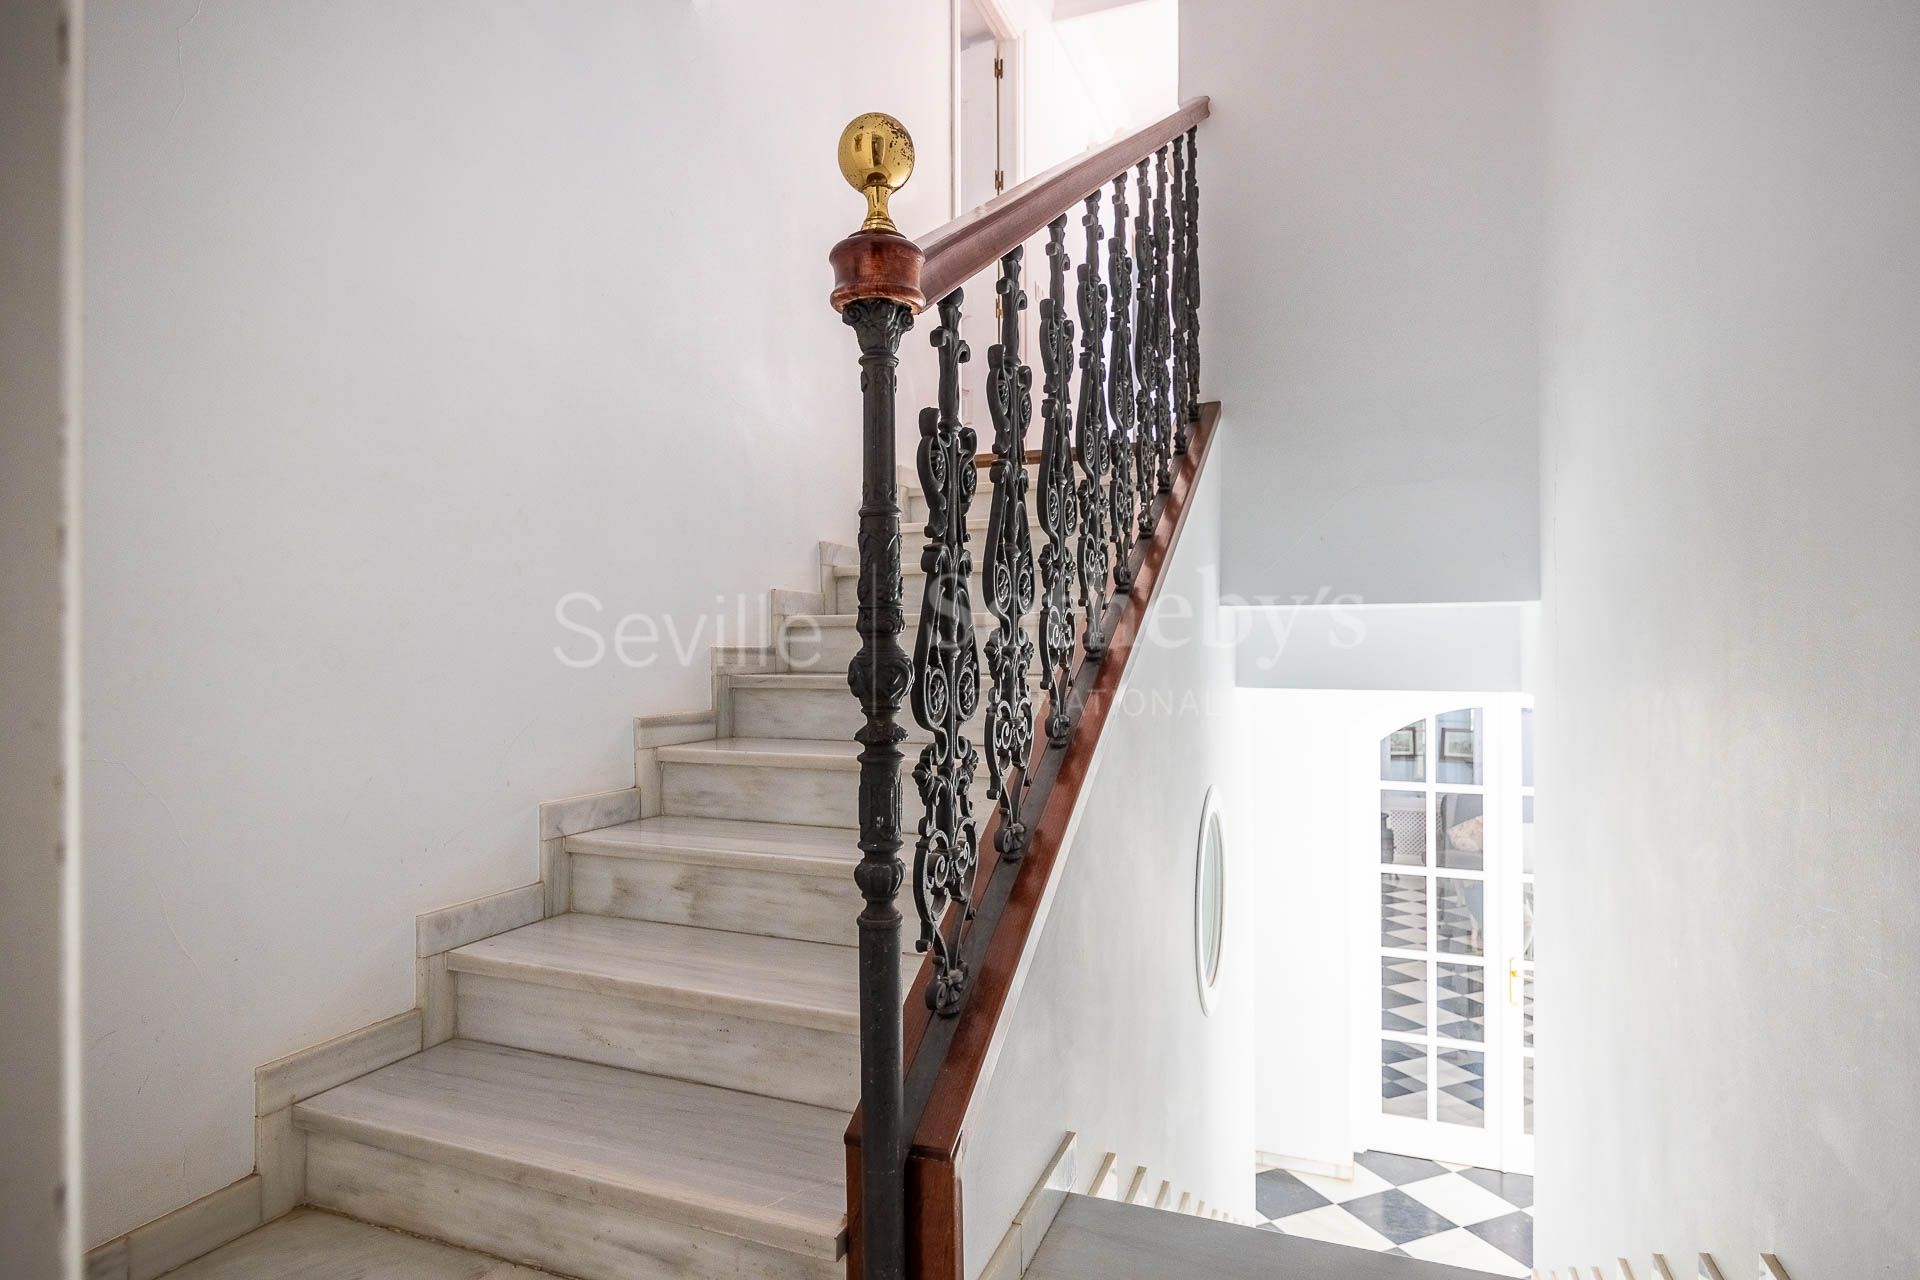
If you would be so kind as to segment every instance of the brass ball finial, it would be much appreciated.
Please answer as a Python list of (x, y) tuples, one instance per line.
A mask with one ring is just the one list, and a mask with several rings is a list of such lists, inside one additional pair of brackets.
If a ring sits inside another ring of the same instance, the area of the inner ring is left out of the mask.
[(911, 136), (901, 122), (886, 113), (872, 112), (855, 117), (842, 132), (838, 150), (841, 172), (851, 186), (866, 196), (869, 210), (860, 230), (899, 233), (888, 212), (889, 197), (905, 185), (914, 169), (914, 150)]

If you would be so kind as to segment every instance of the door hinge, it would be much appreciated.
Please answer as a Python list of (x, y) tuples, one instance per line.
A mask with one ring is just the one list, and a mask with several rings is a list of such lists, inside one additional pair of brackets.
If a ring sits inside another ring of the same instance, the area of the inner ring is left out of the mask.
[(996, 80), (1004, 79), (1004, 57), (996, 55), (993, 66), (993, 73)]
[(1004, 192), (1005, 188), (1005, 174), (1003, 168), (994, 170), (993, 183), (996, 194)]

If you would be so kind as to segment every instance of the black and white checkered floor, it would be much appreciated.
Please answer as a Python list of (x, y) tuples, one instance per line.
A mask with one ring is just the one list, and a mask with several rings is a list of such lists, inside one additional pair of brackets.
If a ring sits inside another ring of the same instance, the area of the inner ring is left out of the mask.
[(1262, 1229), (1515, 1277), (1530, 1275), (1533, 1243), (1532, 1178), (1376, 1151), (1358, 1154), (1352, 1181), (1271, 1168), (1256, 1174), (1256, 1205)]

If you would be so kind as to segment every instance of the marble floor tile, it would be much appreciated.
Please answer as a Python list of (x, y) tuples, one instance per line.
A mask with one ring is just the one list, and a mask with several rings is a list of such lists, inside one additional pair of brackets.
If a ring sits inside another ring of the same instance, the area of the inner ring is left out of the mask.
[(1330, 1202), (1339, 1203), (1379, 1193), (1393, 1184), (1364, 1168), (1356, 1165), (1354, 1178), (1340, 1179), (1320, 1174), (1297, 1172), (1293, 1175), (1305, 1185), (1325, 1197)]
[(1408, 1256), (1431, 1262), (1443, 1263), (1506, 1276), (1527, 1277), (1532, 1268), (1515, 1260), (1464, 1228), (1455, 1229), (1409, 1241), (1401, 1246)]
[(1281, 1234), (1381, 1252), (1391, 1249), (1395, 1243), (1338, 1205), (1328, 1205), (1277, 1221), (1273, 1225)]
[(1452, 1229), (1455, 1224), (1398, 1188), (1391, 1188), (1385, 1192), (1345, 1203), (1341, 1208), (1396, 1244), (1404, 1245), (1411, 1241)]
[(1255, 1174), (1256, 1207), (1263, 1221), (1257, 1224), (1276, 1232), (1404, 1256), (1428, 1258), (1437, 1251), (1448, 1256), (1433, 1259), (1503, 1274), (1526, 1275), (1533, 1259), (1533, 1185), (1531, 1177), (1388, 1153), (1366, 1152), (1356, 1157), (1355, 1178), (1343, 1180), (1261, 1166)]
[(1400, 1189), (1458, 1226), (1466, 1226), (1513, 1213), (1516, 1206), (1469, 1180), (1451, 1172), (1442, 1176), (1403, 1185)]
[(1278, 1219), (1324, 1206), (1331, 1202), (1329, 1198), (1310, 1186), (1299, 1177), (1285, 1170), (1271, 1169), (1257, 1173), (1255, 1181), (1256, 1210), (1265, 1219)]
[(1468, 1231), (1493, 1245), (1517, 1262), (1528, 1263), (1532, 1260), (1533, 1218), (1529, 1210), (1519, 1210), (1512, 1213), (1470, 1225)]

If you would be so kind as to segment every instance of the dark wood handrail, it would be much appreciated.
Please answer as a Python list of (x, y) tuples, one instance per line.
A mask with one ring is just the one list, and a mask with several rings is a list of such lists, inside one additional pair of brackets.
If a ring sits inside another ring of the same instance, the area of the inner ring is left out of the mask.
[(1190, 98), (1171, 114), (1128, 135), (1093, 148), (1019, 184), (916, 241), (925, 258), (919, 276), (926, 308), (1046, 228), (1049, 222), (1121, 173), (1210, 116), (1208, 96)]

